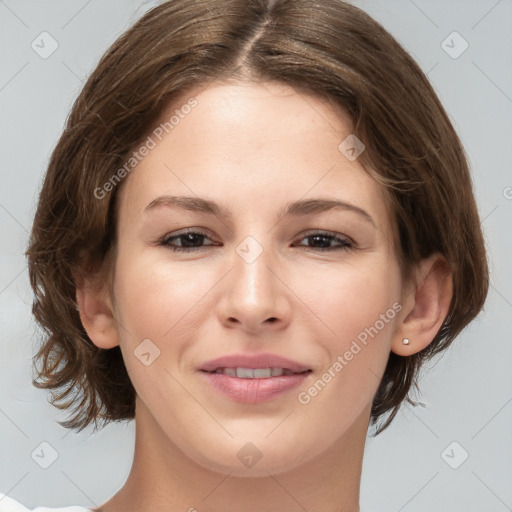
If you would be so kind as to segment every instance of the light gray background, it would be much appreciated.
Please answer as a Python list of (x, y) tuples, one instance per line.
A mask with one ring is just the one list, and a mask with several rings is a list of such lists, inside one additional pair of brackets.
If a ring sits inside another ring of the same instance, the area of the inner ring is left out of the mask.
[[(470, 161), (489, 252), (492, 283), (485, 309), (421, 379), (421, 399), (427, 408), (405, 406), (388, 430), (367, 444), (362, 475), (361, 502), (363, 512), (512, 511), (512, 347), (509, 324), (512, 313), (511, 232), (512, 188), (512, 1), (353, 0), (386, 27), (416, 59), (433, 84), (465, 146)], [(62, 129), (73, 99), (107, 47), (153, 3), (134, 0), (47, 0), (0, 0), (0, 338), (0, 490), (28, 506), (98, 505), (114, 494), (125, 482), (133, 456), (134, 422), (111, 425), (92, 436), (90, 430), (77, 435), (55, 423), (67, 417), (48, 404), (46, 393), (31, 386), (31, 360), (38, 339), (30, 311), (31, 298), (24, 255), (39, 186), (52, 149)], [(47, 59), (42, 59), (31, 47), (31, 42), (45, 30), (57, 40), (60, 47)], [(47, 469), (40, 468), (30, 455), (44, 440), (58, 451), (58, 459)], [(470, 44), (467, 50), (455, 60), (446, 53), (440, 43), (455, 30)], [(455, 470), (444, 461), (460, 462), (461, 449), (468, 451), (469, 458)], [(462, 448), (443, 452), (455, 440)]]

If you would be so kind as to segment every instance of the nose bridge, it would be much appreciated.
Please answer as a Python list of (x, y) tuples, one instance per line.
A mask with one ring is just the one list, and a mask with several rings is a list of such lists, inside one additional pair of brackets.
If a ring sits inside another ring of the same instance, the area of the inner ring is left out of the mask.
[(289, 312), (283, 286), (275, 274), (279, 274), (278, 265), (279, 258), (276, 250), (272, 248), (270, 241), (271, 234), (262, 234), (264, 235), (247, 236), (236, 246), (233, 264), (229, 279), (225, 286), (220, 308), (221, 320), (227, 322), (231, 325), (238, 322), (249, 331), (256, 331), (267, 325), (282, 325), (287, 319)]
[(264, 305), (268, 306), (268, 300), (275, 300), (275, 277), (269, 268), (276, 267), (276, 255), (270, 243), (270, 236), (265, 236), (265, 240), (262, 240), (263, 236), (259, 235), (259, 241), (255, 236), (249, 235), (236, 247), (235, 251), (237, 255), (238, 261), (235, 258), (234, 279), (236, 279), (235, 287), (240, 293), (239, 299), (246, 303), (254, 303), (255, 306), (260, 305), (260, 307)]

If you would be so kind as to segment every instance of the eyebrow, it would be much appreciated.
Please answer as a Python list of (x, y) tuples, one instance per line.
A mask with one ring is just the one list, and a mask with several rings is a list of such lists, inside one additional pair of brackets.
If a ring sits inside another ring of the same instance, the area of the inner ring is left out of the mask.
[[(347, 202), (335, 199), (323, 198), (312, 198), (288, 203), (281, 208), (278, 214), (278, 219), (287, 215), (294, 216), (302, 216), (325, 212), (334, 209), (340, 209), (354, 212), (376, 227), (375, 222), (368, 212), (357, 206)], [(196, 212), (200, 212), (212, 215), (229, 220), (233, 220), (233, 213), (225, 206), (204, 198), (189, 196), (178, 196), (164, 195), (158, 197), (150, 202), (146, 207), (144, 211), (149, 211), (161, 206), (172, 207), (174, 206)]]

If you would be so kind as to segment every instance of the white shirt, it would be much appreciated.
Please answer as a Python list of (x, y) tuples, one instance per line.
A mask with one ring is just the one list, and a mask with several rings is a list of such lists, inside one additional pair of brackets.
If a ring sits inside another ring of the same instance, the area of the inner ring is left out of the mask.
[(87, 508), (80, 506), (74, 506), (55, 508), (42, 507), (38, 507), (34, 509), (28, 509), (12, 498), (11, 498), (0, 492), (0, 512), (68, 512), (91, 512), (91, 510)]

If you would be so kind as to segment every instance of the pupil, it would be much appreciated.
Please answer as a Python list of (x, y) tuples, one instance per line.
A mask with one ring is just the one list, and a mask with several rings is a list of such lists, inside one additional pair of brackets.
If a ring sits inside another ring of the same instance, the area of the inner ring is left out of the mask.
[[(188, 233), (188, 234), (183, 235), (184, 237), (183, 241), (186, 242), (182, 245), (187, 246), (188, 246), (189, 242), (192, 245), (194, 245), (194, 239), (198, 237), (203, 237), (203, 235), (200, 235), (192, 233)], [(197, 244), (198, 241), (199, 240), (195, 240)]]
[(329, 241), (325, 236), (321, 235), (314, 235), (312, 238), (316, 241), (323, 240), (323, 244), (322, 242), (321, 245), (323, 247), (329, 247)]

